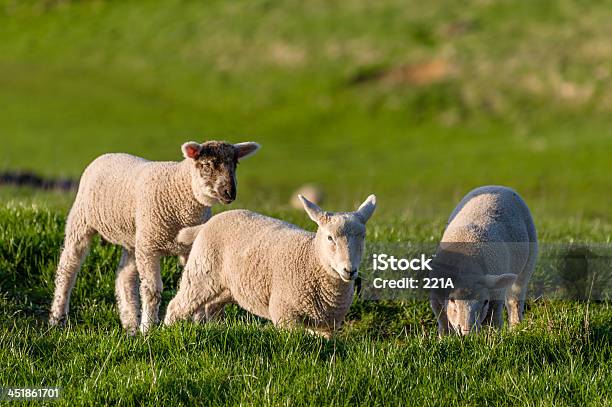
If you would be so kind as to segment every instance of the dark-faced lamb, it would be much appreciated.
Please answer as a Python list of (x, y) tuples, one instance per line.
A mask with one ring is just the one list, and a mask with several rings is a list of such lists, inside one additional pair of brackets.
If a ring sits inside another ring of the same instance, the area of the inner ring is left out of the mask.
[(55, 277), (55, 292), (50, 314), (50, 324), (55, 325), (62, 323), (67, 316), (71, 290), (94, 235), (98, 234), (108, 242), (122, 246), (123, 252), (116, 278), (116, 294), (122, 325), (130, 333), (135, 333), (139, 327), (144, 333), (157, 322), (162, 289), (160, 270), (160, 257), (168, 255), (177, 255), (186, 260), (191, 245), (176, 243), (175, 237), (181, 229), (203, 223), (210, 218), (212, 205), (218, 202), (228, 204), (236, 199), (236, 166), (240, 160), (256, 152), (260, 145), (250, 142), (237, 144), (215, 141), (202, 143), (188, 142), (182, 146), (184, 160), (179, 162), (154, 162), (126, 154), (106, 154), (93, 161), (83, 173), (75, 201), (67, 219), (64, 244)]

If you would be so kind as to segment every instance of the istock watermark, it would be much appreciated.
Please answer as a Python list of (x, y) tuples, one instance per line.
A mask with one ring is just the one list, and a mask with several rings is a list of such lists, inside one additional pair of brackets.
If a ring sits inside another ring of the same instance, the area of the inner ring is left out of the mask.
[[(583, 243), (559, 244), (541, 243), (536, 247), (529, 243), (513, 242), (488, 243), (484, 244), (464, 243), (450, 244), (444, 247), (446, 264), (441, 264), (441, 258), (436, 256), (442, 250), (437, 243), (413, 243), (409, 242), (389, 244), (371, 242), (366, 246), (367, 250), (360, 271), (359, 297), (364, 300), (427, 300), (432, 290), (447, 290), (467, 288), (482, 275), (487, 274), (518, 273), (518, 269), (496, 270), (500, 264), (505, 264), (504, 258), (495, 264), (491, 264), (491, 259), (474, 256), (473, 253), (480, 252), (500, 253), (510, 259), (513, 253), (530, 250), (538, 253), (536, 265), (528, 285), (527, 297), (533, 299), (565, 299), (589, 301), (612, 301), (612, 245)], [(500, 291), (499, 295), (503, 297), (505, 292)], [(446, 272), (440, 273), (441, 268)], [(471, 280), (470, 276), (477, 278)], [(507, 264), (517, 263), (513, 261)]]
[(432, 257), (427, 258), (425, 254), (423, 254), (418, 258), (407, 259), (405, 258), (396, 258), (395, 256), (382, 253), (384, 254), (372, 254), (372, 269), (375, 271), (384, 271), (389, 270), (398, 271), (415, 270), (413, 271), (426, 270), (432, 271), (430, 264), (433, 259)]
[[(372, 271), (376, 272), (393, 271), (433, 271), (432, 264), (433, 258), (423, 254), (415, 258), (400, 258), (384, 253), (377, 253), (372, 255)], [(444, 278), (426, 277), (418, 278), (411, 276), (397, 279), (387, 279), (380, 277), (375, 277), (372, 282), (374, 288), (379, 289), (417, 289), (421, 288), (426, 289), (449, 288), (455, 288), (451, 278)]]

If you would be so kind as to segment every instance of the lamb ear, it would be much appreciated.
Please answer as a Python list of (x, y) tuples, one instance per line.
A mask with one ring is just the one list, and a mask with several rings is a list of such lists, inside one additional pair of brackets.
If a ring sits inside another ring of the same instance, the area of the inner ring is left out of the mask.
[(376, 206), (376, 195), (370, 195), (359, 208), (355, 213), (364, 224), (370, 219), (375, 210)]
[(320, 207), (310, 201), (302, 195), (298, 195), (298, 197), (302, 203), (306, 212), (309, 216), (315, 223), (320, 224), (324, 217), (325, 213)]
[(237, 153), (237, 157), (239, 160), (250, 156), (256, 153), (260, 146), (258, 143), (252, 142), (245, 142), (241, 143), (234, 144)]
[(494, 275), (488, 274), (483, 277), (485, 286), (490, 289), (501, 289), (506, 288), (512, 285), (516, 280), (517, 276), (514, 274), (508, 274)]
[(192, 141), (185, 143), (182, 146), (182, 151), (185, 158), (189, 158), (195, 160), (197, 160), (200, 156), (203, 148), (202, 144)]

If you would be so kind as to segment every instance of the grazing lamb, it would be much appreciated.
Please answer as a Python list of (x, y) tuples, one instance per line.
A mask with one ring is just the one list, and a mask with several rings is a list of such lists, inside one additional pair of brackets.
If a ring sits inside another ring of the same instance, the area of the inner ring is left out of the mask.
[(453, 288), (430, 290), (431, 306), (438, 320), (438, 328), (440, 336), (452, 332), (462, 335), (479, 330), (483, 323), (500, 328), (503, 324), (503, 306), (506, 305), (510, 328), (522, 321), (527, 286), (535, 267), (538, 248), (536, 230), (529, 210), (522, 198), (514, 190), (499, 186), (484, 186), (476, 189), (467, 194), (451, 214), (433, 263), (432, 278), (452, 279)]
[[(203, 223), (211, 217), (211, 205), (217, 202), (228, 204), (236, 199), (236, 167), (239, 160), (255, 153), (260, 145), (250, 142), (231, 145), (226, 142), (210, 141), (202, 144), (194, 142), (183, 143), (182, 149), (185, 159), (180, 162), (153, 162), (126, 154), (106, 154), (93, 161), (83, 173), (76, 198), (67, 220), (64, 245), (56, 273), (54, 298), (50, 314), (50, 325), (61, 324), (68, 314), (69, 299), (77, 274), (86, 255), (92, 238), (97, 233), (107, 241), (124, 247), (116, 278), (116, 294), (121, 321), (124, 328), (133, 335), (140, 325), (141, 332), (145, 332), (158, 321), (158, 312), (162, 288), (160, 269), (160, 256), (179, 255), (185, 262), (191, 246), (178, 244), (174, 239), (181, 229)], [(140, 283), (142, 306), (142, 322), (140, 316), (138, 292)]]
[(299, 196), (308, 215), (318, 226), (317, 233), (310, 233), (288, 223), (245, 210), (228, 211), (215, 216), (207, 224), (182, 230), (177, 239), (184, 244), (194, 244), (176, 296), (169, 305), (165, 320), (166, 325), (188, 318), (197, 310), (203, 307), (208, 320), (221, 313), (225, 304), (233, 302), (252, 313), (272, 321), (275, 325), (288, 327), (302, 325), (321, 336), (330, 337), (334, 330), (339, 329), (353, 299), (354, 286), (365, 245), (366, 224), (376, 208), (375, 196), (371, 195), (356, 212), (342, 213), (325, 212), (302, 196)]

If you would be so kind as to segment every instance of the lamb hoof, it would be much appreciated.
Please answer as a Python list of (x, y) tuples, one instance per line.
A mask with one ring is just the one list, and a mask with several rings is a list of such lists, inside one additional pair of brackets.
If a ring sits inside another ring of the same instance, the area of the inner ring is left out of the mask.
[(50, 315), (49, 320), (49, 325), (53, 327), (64, 327), (66, 324), (67, 320), (67, 316), (65, 315), (60, 316)]
[(146, 333), (150, 332), (153, 327), (156, 326), (156, 323), (150, 322), (149, 323), (141, 322), (139, 329), (142, 334), (146, 334)]
[(306, 332), (316, 337), (320, 337), (327, 340), (331, 340), (333, 337), (333, 333), (330, 331), (326, 331), (310, 329), (306, 329)]
[(132, 337), (137, 335), (139, 331), (139, 325), (137, 321), (136, 323), (134, 323), (122, 324), (122, 326), (127, 335)]
[(137, 327), (132, 327), (130, 328), (125, 328), (125, 330), (126, 332), (129, 337), (135, 337), (137, 334), (139, 330)]

